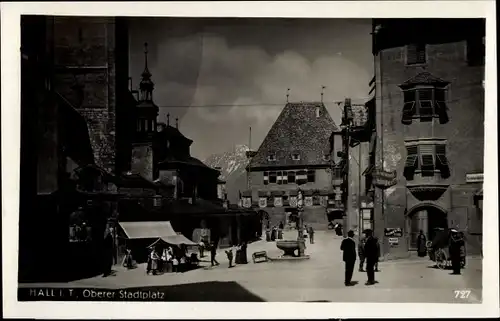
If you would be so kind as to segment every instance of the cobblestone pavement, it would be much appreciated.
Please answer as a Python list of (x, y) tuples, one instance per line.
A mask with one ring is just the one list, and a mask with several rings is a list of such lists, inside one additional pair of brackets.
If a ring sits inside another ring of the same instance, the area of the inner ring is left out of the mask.
[[(315, 233), (315, 244), (307, 244), (306, 253), (310, 255), (310, 260), (294, 261), (279, 261), (255, 264), (251, 262), (251, 253), (265, 249), (270, 257), (277, 257), (281, 253), (273, 242), (259, 241), (248, 245), (249, 264), (241, 265), (228, 269), (226, 256), (222, 250), (216, 255), (221, 266), (211, 267), (206, 257), (201, 268), (183, 273), (146, 276), (144, 264), (133, 270), (125, 270), (118, 268), (115, 276), (106, 278), (98, 277), (76, 281), (65, 284), (21, 284), (20, 287), (37, 286), (117, 288), (161, 286), (165, 287), (203, 282), (234, 282), (264, 301), (318, 301), (341, 302), (420, 302), (443, 303), (481, 303), (481, 258), (468, 258), (468, 265), (461, 276), (450, 275), (450, 271), (432, 268), (432, 262), (427, 258), (383, 262), (379, 264), (380, 272), (376, 273), (377, 285), (365, 286), (366, 273), (354, 272), (353, 280), (360, 283), (352, 287), (345, 287), (343, 282), (344, 270), (340, 248), (341, 238), (328, 231)], [(455, 298), (455, 291), (466, 290), (471, 292), (467, 299)], [(285, 233), (285, 238), (292, 239), (296, 237), (295, 230)], [(226, 293), (230, 297), (232, 293)]]

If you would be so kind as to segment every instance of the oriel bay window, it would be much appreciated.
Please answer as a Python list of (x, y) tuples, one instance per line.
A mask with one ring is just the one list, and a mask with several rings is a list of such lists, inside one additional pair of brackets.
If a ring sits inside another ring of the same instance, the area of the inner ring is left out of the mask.
[(424, 177), (433, 177), (438, 171), (443, 179), (450, 177), (450, 170), (448, 161), (446, 155), (446, 145), (442, 143), (426, 143), (424, 144), (420, 144), (410, 145), (406, 147), (407, 151), (407, 155), (405, 163), (404, 174), (405, 178), (409, 181), (414, 180), (414, 173), (419, 173)]
[(438, 118), (440, 123), (445, 125), (449, 120), (447, 109), (445, 95), (445, 88), (426, 87), (424, 88), (414, 88), (408, 89), (403, 92), (404, 98), (404, 102), (402, 116), (402, 123), (408, 125), (412, 123), (413, 119), (419, 119), (422, 121), (430, 121), (434, 118)]

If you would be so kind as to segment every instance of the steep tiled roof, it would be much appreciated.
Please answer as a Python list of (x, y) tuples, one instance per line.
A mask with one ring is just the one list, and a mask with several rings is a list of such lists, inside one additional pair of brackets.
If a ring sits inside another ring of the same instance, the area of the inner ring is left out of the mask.
[[(260, 146), (256, 154), (251, 160), (250, 167), (296, 166), (317, 165), (326, 165), (330, 163), (324, 159), (324, 154), (329, 146), (329, 138), (332, 132), (338, 130), (333, 120), (329, 114), (323, 103), (309, 102), (303, 102), (299, 103), (287, 103)], [(299, 154), (300, 160), (293, 159), (292, 154)], [(268, 160), (269, 155), (275, 155), (276, 160)], [(319, 117), (317, 117), (317, 109), (319, 109)]]
[(438, 85), (445, 86), (449, 84), (449, 82), (435, 76), (428, 72), (422, 72), (407, 80), (400, 85), (399, 86), (400, 88), (405, 89), (418, 85)]

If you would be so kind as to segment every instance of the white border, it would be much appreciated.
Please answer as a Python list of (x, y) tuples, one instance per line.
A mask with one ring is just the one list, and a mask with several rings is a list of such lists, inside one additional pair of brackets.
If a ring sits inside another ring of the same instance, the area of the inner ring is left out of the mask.
[[(498, 208), (497, 155), (496, 46), (495, 1), (390, 1), (314, 2), (215, 2), (181, 3), (149, 2), (96, 3), (58, 2), (23, 3), (19, 2), (1, 3), (1, 43), (2, 155), (2, 201), (3, 298), (5, 317), (84, 318), (192, 318), (304, 318), (426, 317), (498, 317), (499, 294), (498, 245)], [(485, 157), (484, 203), (485, 207), (484, 216), (483, 305), (408, 304), (385, 304), (363, 303), (363, 309), (358, 308), (360, 303), (150, 303), (103, 303), (77, 302), (73, 303), (41, 302), (17, 303), (17, 263), (19, 167), (20, 67), (19, 61), (20, 33), (20, 13), (25, 14), (139, 16), (242, 17), (319, 17), (345, 18), (362, 17), (366, 18), (381, 17), (487, 17), (486, 64), (485, 73), (486, 87), (485, 134), (490, 133), (484, 141)]]

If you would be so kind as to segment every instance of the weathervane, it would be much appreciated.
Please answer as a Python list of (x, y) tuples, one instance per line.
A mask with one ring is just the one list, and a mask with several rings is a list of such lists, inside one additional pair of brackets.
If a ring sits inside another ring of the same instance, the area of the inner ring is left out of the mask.
[(325, 90), (326, 86), (322, 86), (321, 91), (321, 102), (323, 102), (324, 92), (324, 88)]
[(289, 102), (290, 90), (290, 88), (287, 89), (286, 99), (287, 103)]

